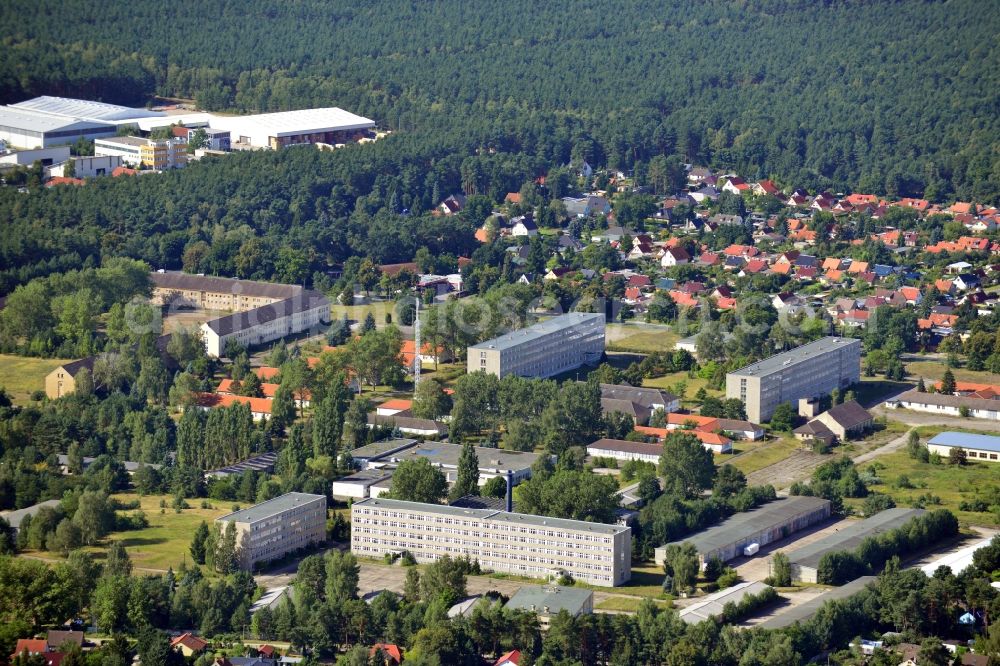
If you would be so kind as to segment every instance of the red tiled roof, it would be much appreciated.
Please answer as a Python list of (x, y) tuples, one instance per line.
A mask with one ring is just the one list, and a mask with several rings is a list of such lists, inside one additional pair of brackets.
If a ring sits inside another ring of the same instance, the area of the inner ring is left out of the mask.
[(495, 661), (493, 666), (509, 666), (507, 665), (519, 666), (521, 659), (521, 652), (518, 650), (512, 650), (502, 655), (497, 661)]
[(412, 408), (412, 400), (404, 399), (391, 399), (375, 406), (378, 408), (385, 409), (406, 410)]
[(114, 177), (138, 175), (139, 171), (131, 168), (119, 166), (112, 170), (111, 176)]
[(169, 643), (172, 648), (181, 645), (193, 651), (199, 651), (205, 649), (208, 645), (207, 641), (190, 633), (184, 633), (174, 639)]
[(370, 650), (370, 656), (373, 656), (381, 649), (384, 654), (399, 664), (402, 660), (402, 655), (401, 650), (396, 644), (376, 643)]
[(26, 651), (30, 654), (42, 654), (48, 652), (48, 645), (46, 639), (18, 639), (16, 645), (14, 652), (11, 656), (12, 658)]
[(280, 373), (280, 369), (275, 367), (265, 366), (260, 366), (262, 367), (253, 368), (253, 372), (262, 380), (272, 379)]
[(86, 184), (86, 181), (77, 178), (63, 177), (53, 177), (45, 183), (45, 187), (52, 187), (60, 185), (72, 185), (81, 186)]
[(221, 395), (214, 393), (199, 393), (197, 399), (197, 404), (202, 407), (211, 408), (229, 407), (235, 404), (245, 404), (249, 405), (251, 412), (261, 414), (270, 414), (272, 401), (267, 398), (259, 398), (231, 395)]

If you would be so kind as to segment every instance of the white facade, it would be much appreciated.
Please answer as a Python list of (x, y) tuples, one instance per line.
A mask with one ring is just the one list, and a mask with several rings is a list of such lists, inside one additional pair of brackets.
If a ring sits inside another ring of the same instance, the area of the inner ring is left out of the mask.
[(223, 531), (229, 523), (235, 523), (237, 532), (237, 544), (242, 568), (249, 570), (259, 563), (277, 559), (289, 553), (323, 541), (325, 537), (326, 523), (326, 496), (301, 493), (288, 493), (279, 497), (243, 510), (217, 518), (216, 523)]
[(70, 159), (70, 150), (69, 146), (55, 146), (55, 147), (16, 151), (0, 156), (0, 165), (9, 166), (29, 166), (39, 161), (46, 166), (59, 163), (64, 162)]
[[(621, 461), (637, 460), (658, 465), (663, 449), (662, 445), (652, 444), (646, 444), (642, 447), (620, 447), (604, 445), (600, 442), (596, 442), (586, 448), (589, 456), (604, 458), (611, 458)], [(642, 444), (635, 441), (634, 444)]]
[(483, 509), (472, 509), (381, 499), (366, 499), (352, 505), (351, 552), (362, 557), (380, 557), (387, 553), (409, 552), (419, 563), (430, 563), (446, 555), (453, 557), (466, 556), (476, 559), (484, 569), (536, 578), (548, 578), (565, 572), (588, 584), (611, 587), (626, 583), (631, 578), (631, 529), (627, 527)]
[(54, 166), (47, 170), (49, 177), (66, 177), (67, 166), (71, 161), (74, 166), (72, 177), (81, 178), (99, 177), (111, 174), (114, 169), (122, 166), (122, 159), (117, 156), (84, 156), (82, 157), (75, 157)]
[(330, 320), (330, 303), (324, 298), (312, 300), (311, 306), (298, 309), (290, 302), (305, 296), (292, 298), (245, 312), (227, 316), (201, 325), (201, 330), (208, 355), (216, 357), (222, 357), (228, 340), (233, 339), (245, 347), (257, 346), (283, 337), (300, 333)]
[(604, 353), (605, 331), (604, 314), (584, 313), (569, 313), (554, 318), (469, 347), (467, 351), (467, 372), (489, 372), (501, 377), (511, 374), (526, 377), (546, 378), (581, 367), (586, 364), (596, 364)]

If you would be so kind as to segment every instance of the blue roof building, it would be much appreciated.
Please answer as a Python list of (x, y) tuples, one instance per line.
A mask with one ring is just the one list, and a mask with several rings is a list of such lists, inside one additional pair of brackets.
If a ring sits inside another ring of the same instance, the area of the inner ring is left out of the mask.
[(932, 452), (944, 456), (948, 456), (953, 448), (959, 448), (965, 451), (968, 460), (979, 460), (996, 461), (1000, 460), (1000, 436), (965, 433), (961, 432), (947, 431), (934, 436), (928, 443), (928, 449)]

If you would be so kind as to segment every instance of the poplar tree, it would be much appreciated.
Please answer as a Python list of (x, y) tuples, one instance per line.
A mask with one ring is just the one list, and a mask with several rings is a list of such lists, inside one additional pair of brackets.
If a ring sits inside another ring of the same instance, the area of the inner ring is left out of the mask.
[(454, 500), (467, 495), (479, 495), (479, 460), (474, 448), (470, 442), (464, 442), (458, 464), (457, 479), (449, 494), (449, 499)]

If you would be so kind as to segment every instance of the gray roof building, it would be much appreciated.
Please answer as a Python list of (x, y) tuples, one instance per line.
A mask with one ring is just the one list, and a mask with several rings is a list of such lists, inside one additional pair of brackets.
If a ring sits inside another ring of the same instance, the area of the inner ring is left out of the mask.
[(564, 610), (568, 612), (571, 616), (575, 616), (592, 611), (593, 593), (590, 589), (552, 585), (527, 585), (520, 588), (510, 599), (505, 608), (529, 611), (547, 615), (555, 615)]
[(211, 276), (190, 274), (177, 271), (151, 272), (151, 281), (156, 289), (184, 291), (195, 291), (234, 294), (283, 300), (305, 291), (302, 286)]
[(220, 521), (244, 523), (255, 523), (319, 499), (323, 499), (322, 495), (294, 492), (290, 492), (246, 509), (227, 514), (215, 520)]
[[(717, 558), (726, 561), (737, 557), (745, 547), (753, 543), (763, 546), (786, 537), (797, 531), (830, 517), (831, 505), (829, 500), (813, 497), (793, 496), (786, 498), (779, 498), (753, 510), (734, 514), (713, 527), (673, 543), (690, 543), (694, 545), (703, 564), (710, 559)], [(668, 544), (655, 549), (656, 564), (662, 564)]]
[(329, 304), (328, 299), (321, 292), (310, 290), (302, 290), (291, 297), (247, 311), (231, 314), (202, 324), (220, 336), (227, 336), (240, 331), (252, 329), (263, 324), (279, 319), (318, 308)]
[(869, 518), (855, 522), (825, 537), (803, 547), (787, 553), (792, 568), (793, 578), (809, 582), (816, 582), (817, 569), (820, 561), (826, 553), (853, 551), (868, 537), (878, 535), (902, 526), (914, 518), (927, 512), (922, 509), (898, 507), (882, 511)]
[(273, 472), (276, 464), (278, 454), (275, 452), (266, 452), (228, 466), (214, 470), (205, 472), (205, 477), (223, 478), (231, 475), (240, 474), (250, 471), (269, 473)]
[(771, 588), (768, 584), (757, 581), (739, 583), (731, 587), (721, 590), (707, 596), (699, 602), (686, 607), (679, 611), (679, 618), (690, 624), (695, 624), (711, 618), (722, 616), (724, 608), (727, 603), (739, 604), (745, 597), (760, 594)]
[(42, 508), (47, 507), (54, 509), (60, 507), (60, 500), (52, 499), (22, 509), (0, 512), (0, 517), (4, 518), (13, 529), (19, 529), (21, 523), (26, 516), (33, 516), (39, 512)]
[(791, 626), (797, 622), (805, 622), (812, 618), (827, 602), (851, 598), (865, 589), (868, 585), (877, 579), (873, 576), (862, 576), (840, 587), (830, 590), (800, 605), (790, 607), (773, 616), (756, 626), (767, 629), (779, 629)]

